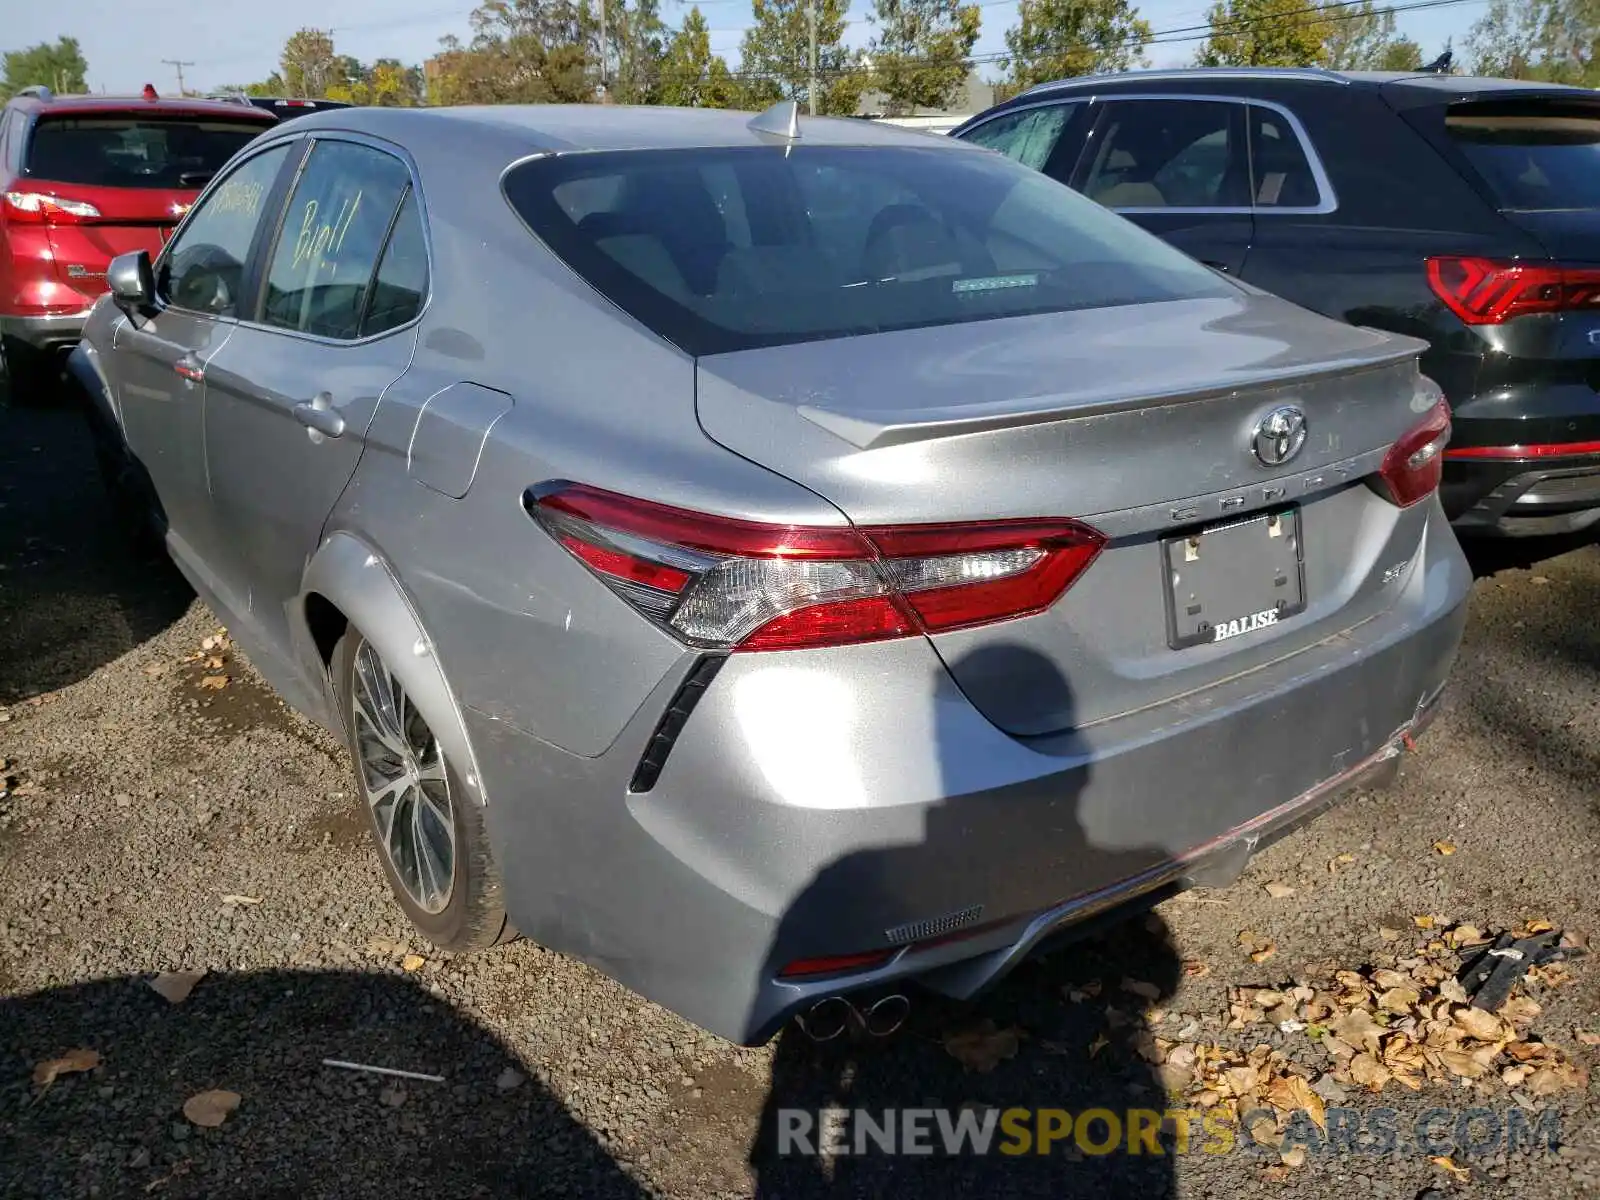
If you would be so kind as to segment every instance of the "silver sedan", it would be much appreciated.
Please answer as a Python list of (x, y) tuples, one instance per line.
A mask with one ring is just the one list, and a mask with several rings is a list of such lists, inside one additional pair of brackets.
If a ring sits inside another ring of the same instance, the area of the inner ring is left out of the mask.
[(1460, 639), (1469, 573), (1435, 499), (1449, 408), (1416, 366), (1422, 343), (1329, 321), (1220, 276), (1062, 186), (978, 147), (869, 123), (710, 111), (542, 106), (419, 110), (355, 108), (306, 117), (252, 142), (211, 184), (158, 258), (119, 258), (72, 362), (121, 511), (138, 513), (282, 696), (346, 739), (383, 866), (409, 919), (439, 947), (466, 951), (522, 934), (587, 961), (720, 1035), (753, 1044), (798, 1014), (819, 1037), (859, 1022), (894, 1025), (916, 988), (971, 997), (1084, 918), (1152, 902), (1183, 884), (1232, 878), (1252, 850), (1354, 785), (1382, 783), (1433, 710)]

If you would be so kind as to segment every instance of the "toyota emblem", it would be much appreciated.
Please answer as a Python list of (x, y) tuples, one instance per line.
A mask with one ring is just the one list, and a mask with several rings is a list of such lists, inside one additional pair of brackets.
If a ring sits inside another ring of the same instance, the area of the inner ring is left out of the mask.
[(1265, 466), (1279, 466), (1293, 459), (1304, 445), (1307, 435), (1307, 423), (1303, 411), (1293, 406), (1282, 406), (1267, 413), (1257, 425), (1253, 435), (1252, 446), (1256, 458)]

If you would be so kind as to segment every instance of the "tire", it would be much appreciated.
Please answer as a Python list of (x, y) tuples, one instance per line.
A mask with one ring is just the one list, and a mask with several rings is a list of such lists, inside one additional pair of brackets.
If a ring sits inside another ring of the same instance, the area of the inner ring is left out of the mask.
[[(454, 718), (453, 714), (421, 714), (389, 673), (376, 649), (352, 626), (339, 641), (333, 654), (333, 675), (354, 776), (356, 799), (366, 813), (379, 858), (398, 903), (412, 924), (434, 945), (449, 952), (485, 949), (516, 937), (503, 906), (501, 877), (491, 851), (481, 805), (469, 795), (455, 765), (445, 758), (428, 722)], [(450, 830), (448, 870), (443, 869), (444, 829)], [(395, 708), (404, 714), (400, 724), (405, 733), (396, 738)], [(393, 751), (397, 740), (407, 749), (404, 759)], [(386, 694), (391, 698), (387, 707), (371, 698)], [(384, 800), (373, 803), (374, 785)]]

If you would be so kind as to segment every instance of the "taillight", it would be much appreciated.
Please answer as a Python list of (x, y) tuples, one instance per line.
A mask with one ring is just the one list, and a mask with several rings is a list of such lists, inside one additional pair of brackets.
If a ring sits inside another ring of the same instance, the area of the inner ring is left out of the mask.
[(966, 524), (850, 528), (773, 525), (692, 512), (576, 484), (558, 483), (528, 493), (528, 511), (573, 555), (641, 613), (695, 646), (747, 651), (793, 649), (865, 642), (968, 627), (1037, 613), (1050, 606), (1093, 561), (1105, 539), (1090, 527), (1068, 520), (1014, 520)]
[(1465, 323), (1475, 325), (1496, 325), (1526, 314), (1600, 308), (1600, 269), (1511, 262), (1472, 257), (1443, 256), (1426, 259), (1427, 276), (1433, 292)]
[(37, 192), (6, 191), (4, 195), (6, 209), (13, 220), (27, 223), (48, 224), (73, 224), (102, 217), (100, 211), (93, 205), (86, 202)]
[(1450, 409), (1441, 397), (1420, 422), (1396, 441), (1386, 454), (1379, 471), (1382, 488), (1392, 502), (1403, 508), (1417, 503), (1435, 492), (1440, 484), (1444, 453), (1451, 431)]

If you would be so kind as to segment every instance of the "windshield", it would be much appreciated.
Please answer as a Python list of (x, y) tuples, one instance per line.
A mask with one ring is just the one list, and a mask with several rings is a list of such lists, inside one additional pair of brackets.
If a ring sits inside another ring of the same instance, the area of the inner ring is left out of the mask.
[(1058, 183), (996, 154), (951, 147), (810, 147), (803, 146), (588, 153), (537, 158), (511, 169), (504, 182), (507, 199), (538, 236), (595, 288), (654, 331), (696, 356), (807, 340), (1013, 316), (1231, 294), (1229, 284), (1164, 243)]
[(1446, 131), (1490, 189), (1501, 207), (1508, 210), (1600, 209), (1600, 106), (1542, 99), (1457, 106), (1446, 117)]
[(86, 116), (42, 118), (33, 130), (25, 168), (30, 176), (54, 182), (92, 186), (164, 189), (193, 189), (201, 187), (243, 146), (271, 126), (267, 122)]

